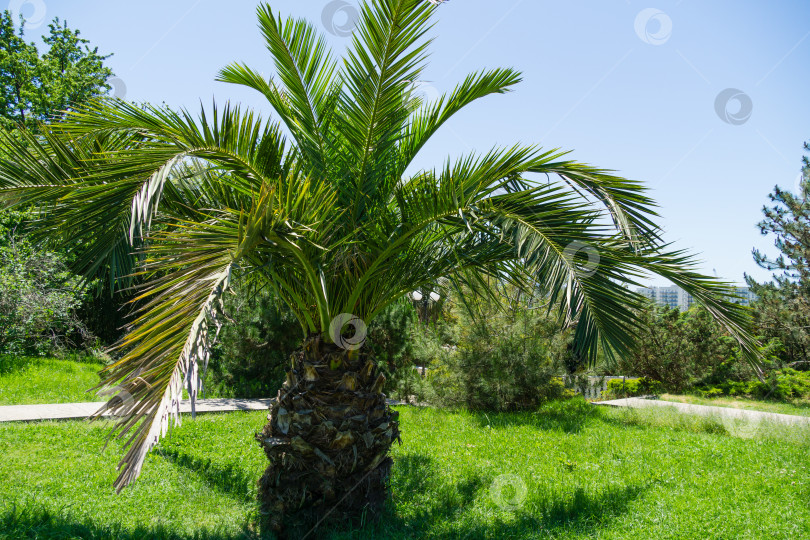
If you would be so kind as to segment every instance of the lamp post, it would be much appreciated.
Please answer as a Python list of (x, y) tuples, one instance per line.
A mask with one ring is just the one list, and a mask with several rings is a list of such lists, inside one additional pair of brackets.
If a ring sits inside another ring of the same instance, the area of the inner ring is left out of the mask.
[(418, 310), (420, 321), (427, 325), (428, 320), (428, 312), (430, 301), (437, 303), (441, 298), (438, 292), (432, 291), (428, 294), (424, 294), (420, 291), (413, 291), (411, 294), (411, 298), (418, 303)]

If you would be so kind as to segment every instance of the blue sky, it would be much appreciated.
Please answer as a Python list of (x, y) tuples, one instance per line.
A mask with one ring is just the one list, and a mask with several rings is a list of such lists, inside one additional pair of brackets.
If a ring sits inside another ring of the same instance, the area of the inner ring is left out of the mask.
[[(575, 159), (618, 171), (621, 175), (646, 182), (659, 203), (666, 239), (700, 254), (704, 272), (742, 283), (744, 271), (762, 280), (769, 274), (754, 265), (750, 251), (755, 246), (773, 254), (772, 240), (761, 236), (755, 226), (774, 184), (793, 188), (799, 175), (803, 141), (810, 140), (810, 71), (810, 2), (803, 0), (766, 2), (719, 0), (662, 0), (652, 4), (635, 0), (548, 1), (528, 0), (452, 0), (439, 8), (431, 63), (425, 76), (425, 95), (448, 91), (469, 72), (485, 67), (511, 66), (524, 72), (524, 81), (514, 93), (480, 102), (454, 119), (421, 154), (417, 165), (431, 168), (451, 156), (519, 142), (570, 149)], [(36, 19), (26, 33), (30, 40), (45, 30), (47, 21), (59, 15), (105, 52), (115, 53), (109, 62), (126, 87), (126, 98), (198, 109), (200, 101), (239, 101), (270, 114), (269, 107), (252, 92), (213, 81), (218, 70), (232, 61), (244, 61), (270, 75), (273, 67), (255, 25), (255, 0), (178, 0), (123, 2), (92, 0), (12, 0), (11, 6)], [(346, 0), (340, 5), (323, 0), (277, 0), (270, 3), (276, 11), (310, 19), (324, 30), (338, 53), (350, 42), (343, 31), (358, 2)], [(331, 5), (336, 15), (324, 24), (324, 10)], [(725, 89), (737, 97), (715, 104)]]

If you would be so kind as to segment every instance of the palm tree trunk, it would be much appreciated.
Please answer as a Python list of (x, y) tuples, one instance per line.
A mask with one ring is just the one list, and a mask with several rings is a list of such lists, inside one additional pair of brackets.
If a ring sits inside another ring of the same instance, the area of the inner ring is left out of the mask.
[(293, 522), (310, 527), (327, 518), (346, 522), (362, 516), (371, 517), (378, 513), (389, 494), (388, 480), (392, 462), (388, 454), (393, 440), (399, 440), (398, 413), (388, 407), (382, 388), (385, 381), (368, 347), (350, 351), (328, 342), (320, 334), (312, 334), (305, 339), (303, 347), (292, 355), (292, 365), (286, 380), (270, 408), (269, 421), (257, 438), (271, 462), (259, 482), (259, 496), (265, 523), (278, 532), (288, 523)]

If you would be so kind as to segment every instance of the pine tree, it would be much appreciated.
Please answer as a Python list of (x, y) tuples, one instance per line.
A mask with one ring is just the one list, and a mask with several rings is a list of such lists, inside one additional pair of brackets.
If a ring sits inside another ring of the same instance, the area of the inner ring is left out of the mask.
[[(810, 198), (810, 158), (806, 154), (803, 158), (802, 176), (797, 194), (776, 186), (769, 197), (774, 206), (763, 207), (764, 219), (758, 225), (762, 235), (775, 235), (775, 245), (780, 251), (779, 256), (773, 259), (767, 257), (757, 249), (753, 250), (754, 259), (759, 266), (775, 273), (773, 281), (760, 284), (747, 275), (747, 282), (759, 299), (756, 303), (756, 317), (762, 334), (767, 338), (779, 338), (784, 346), (783, 359), (792, 367), (806, 369), (810, 366)], [(804, 150), (810, 152), (810, 143), (805, 142)]]

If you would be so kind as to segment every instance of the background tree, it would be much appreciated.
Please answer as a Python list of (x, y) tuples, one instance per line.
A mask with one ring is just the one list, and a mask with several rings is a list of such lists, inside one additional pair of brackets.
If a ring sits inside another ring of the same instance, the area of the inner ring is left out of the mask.
[(80, 37), (80, 31), (70, 29), (66, 21), (62, 21), (57, 17), (49, 26), (49, 34), (43, 37), (44, 43), (48, 46), (48, 50), (41, 58), (40, 64), (43, 100), (39, 110), (40, 118), (48, 118), (63, 111), (68, 111), (94, 98), (104, 94), (111, 88), (107, 81), (114, 75), (112, 70), (103, 63), (113, 55), (100, 55), (97, 47), (91, 47), (88, 40)]
[(492, 410), (499, 411), (535, 409), (546, 400), (562, 397), (565, 389), (559, 374), (569, 352), (572, 330), (561, 330), (558, 319), (534, 295), (492, 279), (491, 288), (495, 294), (485, 296), (467, 295), (452, 304), (457, 321), (458, 345), (446, 349), (432, 368), (428, 378), (435, 401), (444, 406), (461, 407), (473, 410)]
[(37, 355), (50, 354), (71, 345), (81, 345), (91, 337), (85, 326), (77, 316), (77, 309), (86, 295), (86, 288), (81, 285), (79, 277), (69, 272), (63, 255), (34, 247), (22, 232), (22, 223), (31, 217), (20, 212), (6, 211), (0, 213), (0, 354), (16, 354)]
[[(29, 239), (31, 222), (36, 216), (30, 209), (20, 212), (7, 212), (0, 210), (0, 352), (24, 352), (28, 354), (48, 354), (67, 345), (83, 345), (94, 334), (110, 344), (119, 334), (123, 323), (120, 292), (117, 300), (109, 297), (94, 298), (77, 276), (67, 271), (68, 249), (50, 250), (33, 245)], [(0, 127), (15, 136), (20, 125), (36, 133), (40, 123), (47, 123), (67, 111), (107, 92), (109, 88), (105, 81), (114, 73), (104, 63), (109, 56), (103, 56), (75, 31), (57, 18), (49, 26), (49, 33), (42, 39), (48, 49), (41, 57), (35, 44), (24, 39), (22, 21), (14, 21), (9, 10), (0, 13)]]
[(737, 343), (701, 306), (695, 306), (685, 312), (665, 306), (650, 305), (638, 313), (644, 329), (632, 354), (619, 360), (617, 368), (619, 374), (638, 376), (661, 383), (660, 387), (667, 391), (680, 393), (698, 384), (717, 383), (719, 379), (753, 377), (750, 367), (740, 358)]
[(56, 18), (49, 25), (49, 33), (42, 39), (48, 50), (41, 56), (34, 42), (25, 42), (22, 23), (15, 31), (15, 22), (9, 10), (0, 14), (0, 115), (4, 127), (8, 129), (18, 124), (37, 130), (37, 123), (50, 121), (57, 116), (109, 91), (108, 79), (113, 76), (112, 70), (103, 63), (112, 55), (100, 55), (97, 47), (91, 47), (88, 40), (81, 38), (79, 30), (70, 29), (66, 22)]
[(22, 27), (17, 33), (14, 22), (10, 11), (4, 11), (0, 16), (0, 116), (3, 127), (8, 128), (17, 123), (31, 127), (35, 126), (30, 112), (37, 107), (39, 101), (40, 75), (40, 59), (36, 46), (24, 40)]
[[(754, 304), (756, 320), (761, 333), (767, 338), (778, 338), (784, 347), (783, 358), (787, 364), (798, 369), (810, 369), (810, 198), (810, 160), (806, 154), (803, 158), (802, 174), (797, 194), (776, 186), (769, 197), (774, 206), (763, 207), (764, 219), (758, 224), (762, 235), (774, 235), (774, 244), (781, 253), (772, 260), (757, 250), (753, 251), (754, 259), (759, 266), (776, 273), (772, 282), (759, 283), (749, 276), (745, 277), (752, 290), (760, 299)], [(810, 144), (804, 143), (805, 150), (810, 151)]]
[(224, 297), (224, 312), (228, 318), (212, 351), (212, 358), (208, 369), (210, 388), (222, 397), (253, 398), (265, 398), (276, 394), (284, 379), (291, 355), (300, 345), (303, 335), (301, 328), (291, 310), (268, 288), (251, 291), (243, 276), (236, 273), (231, 293)]

